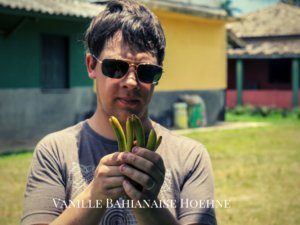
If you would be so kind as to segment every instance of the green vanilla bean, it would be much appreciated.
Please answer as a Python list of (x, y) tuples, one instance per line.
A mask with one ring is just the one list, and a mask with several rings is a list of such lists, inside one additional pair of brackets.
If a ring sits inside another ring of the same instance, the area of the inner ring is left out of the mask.
[(159, 136), (157, 139), (157, 140), (154, 151), (156, 151), (160, 145), (162, 140), (162, 136)]
[(117, 138), (118, 144), (118, 150), (121, 152), (126, 150), (126, 140), (124, 132), (121, 125), (116, 117), (112, 116), (109, 119), (109, 121), (112, 127)]
[(126, 125), (126, 150), (127, 152), (131, 152), (133, 144), (134, 134), (133, 124), (133, 120), (132, 116), (130, 116), (127, 118)]
[(154, 130), (155, 129), (151, 129), (148, 139), (147, 143), (146, 148), (152, 151), (154, 151), (155, 150), (157, 138), (156, 133)]
[(139, 117), (135, 115), (132, 115), (133, 120), (133, 124), (135, 136), (137, 141), (137, 146), (140, 147), (145, 147), (145, 136), (143, 127), (141, 121)]

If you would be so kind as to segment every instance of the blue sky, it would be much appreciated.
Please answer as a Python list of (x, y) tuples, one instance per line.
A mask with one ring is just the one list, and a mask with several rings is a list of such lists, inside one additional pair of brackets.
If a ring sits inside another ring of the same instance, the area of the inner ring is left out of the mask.
[[(232, 0), (232, 6), (237, 8), (241, 9), (241, 12), (234, 12), (236, 16), (237, 15), (238, 15), (250, 12), (263, 8), (267, 7), (273, 4), (275, 4), (280, 1), (278, 0)], [(167, 1), (184, 2), (195, 4), (200, 4), (208, 6), (216, 7), (220, 6), (218, 5), (224, 0), (169, 0)]]
[(278, 0), (232, 0), (232, 6), (240, 9), (242, 11), (240, 12), (235, 12), (235, 15), (238, 15), (251, 12), (259, 9), (267, 7), (273, 4), (275, 4), (280, 1)]

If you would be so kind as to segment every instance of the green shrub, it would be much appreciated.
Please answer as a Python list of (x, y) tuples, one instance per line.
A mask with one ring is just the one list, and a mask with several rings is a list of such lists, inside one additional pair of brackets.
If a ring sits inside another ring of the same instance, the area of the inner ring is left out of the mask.
[(291, 112), (291, 115), (293, 118), (300, 119), (300, 107), (298, 107), (294, 108)]
[(269, 115), (271, 116), (278, 117), (282, 117), (282, 113), (283, 109), (274, 107), (273, 106)]
[(292, 110), (288, 109), (280, 108), (278, 108), (274, 106), (261, 106), (246, 105), (242, 106), (237, 106), (233, 108), (227, 108), (225, 112), (230, 113), (237, 116), (249, 116), (260, 117), (267, 118), (265, 117), (280, 118), (289, 118), (300, 119), (300, 107), (298, 107)]
[(233, 111), (233, 114), (237, 115), (241, 115), (245, 114), (245, 111), (243, 106), (237, 106), (233, 109), (232, 113)]
[(288, 109), (282, 109), (282, 110), (281, 114), (283, 118), (285, 118), (289, 117), (290, 113)]
[(255, 115), (256, 113), (256, 107), (252, 105), (248, 105), (250, 104), (244, 106), (244, 108), (245, 114), (250, 115)]
[(271, 108), (266, 106), (263, 106), (259, 108), (260, 115), (263, 117), (266, 117), (270, 115), (271, 113), (272, 108), (271, 110)]

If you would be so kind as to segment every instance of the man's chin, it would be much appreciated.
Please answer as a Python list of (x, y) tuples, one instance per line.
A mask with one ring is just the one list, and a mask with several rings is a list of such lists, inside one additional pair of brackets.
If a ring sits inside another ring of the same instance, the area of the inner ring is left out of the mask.
[(118, 119), (121, 122), (119, 123), (125, 124), (128, 117), (132, 115), (133, 114), (134, 114), (140, 117), (140, 118), (143, 117), (143, 113), (139, 110), (120, 110), (115, 113), (115, 114)]

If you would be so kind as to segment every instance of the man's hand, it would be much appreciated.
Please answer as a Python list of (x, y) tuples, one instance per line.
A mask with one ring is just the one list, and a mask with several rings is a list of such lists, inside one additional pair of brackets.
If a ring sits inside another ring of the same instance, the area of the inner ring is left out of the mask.
[[(91, 201), (95, 203), (98, 201), (106, 202), (107, 199), (116, 199), (121, 196), (125, 194), (123, 184), (125, 178), (123, 174), (119, 170), (119, 166), (124, 163), (119, 152), (107, 155), (101, 159), (95, 171), (94, 177), (86, 189), (77, 196), (73, 201), (84, 202), (88, 203)], [(93, 208), (85, 207), (69, 207), (58, 217), (50, 225), (58, 225), (63, 224), (67, 225), (82, 224), (99, 224), (106, 210), (105, 205), (101, 205), (105, 207), (97, 207)]]
[[(154, 152), (144, 148), (138, 147), (134, 147), (132, 153), (120, 153), (123, 162), (119, 167), (119, 171), (128, 178), (123, 181), (123, 187), (126, 193), (131, 199), (135, 200), (139, 200), (143, 199), (148, 200), (156, 200), (161, 187), (164, 181), (165, 169), (163, 161), (160, 155)], [(139, 190), (130, 180), (134, 181), (142, 186), (142, 190)]]
[(123, 187), (123, 183), (125, 179), (123, 174), (120, 172), (119, 167), (122, 163), (124, 163), (119, 152), (117, 152), (105, 156), (101, 159), (95, 171), (94, 178), (90, 184), (90, 189), (91, 193), (90, 193), (93, 200), (101, 200), (106, 201), (106, 199), (116, 199), (121, 196), (125, 194)]
[[(147, 149), (138, 147), (133, 147), (133, 153), (121, 153), (121, 157), (125, 164), (122, 164), (119, 168), (122, 174), (124, 174), (128, 179), (123, 180), (123, 186), (126, 193), (129, 197), (135, 201), (142, 200), (158, 201), (157, 197), (163, 183), (165, 174), (165, 169), (163, 161), (160, 155), (154, 152)], [(153, 207), (147, 208), (137, 208), (139, 207), (133, 209), (133, 212), (137, 220), (137, 223), (143, 225), (154, 225), (158, 224), (171, 225), (179, 225), (179, 222), (177, 220), (170, 212), (167, 208), (157, 208)], [(143, 187), (141, 191), (133, 185), (132, 181), (139, 184)]]

